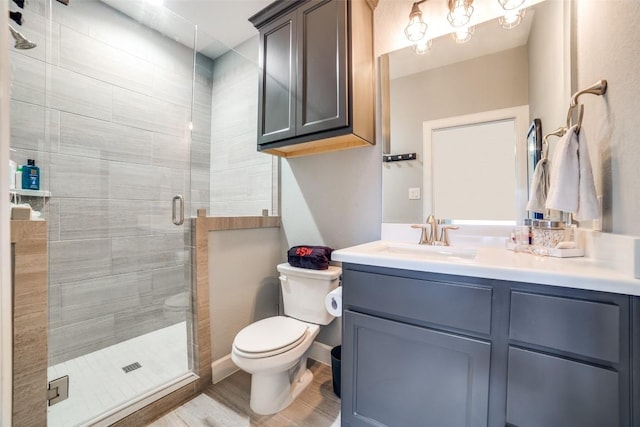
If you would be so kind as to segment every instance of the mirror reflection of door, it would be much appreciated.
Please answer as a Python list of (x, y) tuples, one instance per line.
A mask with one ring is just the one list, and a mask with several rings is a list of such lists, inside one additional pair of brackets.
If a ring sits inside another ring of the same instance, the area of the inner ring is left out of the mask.
[(424, 122), (424, 146), (425, 162), (424, 189), (425, 193), (423, 211), (425, 217), (432, 213), (439, 219), (448, 219), (458, 223), (468, 223), (513, 224), (520, 218), (524, 199), (518, 192), (519, 180), (526, 179), (526, 163), (518, 160), (518, 153), (524, 153), (528, 110), (526, 106)]

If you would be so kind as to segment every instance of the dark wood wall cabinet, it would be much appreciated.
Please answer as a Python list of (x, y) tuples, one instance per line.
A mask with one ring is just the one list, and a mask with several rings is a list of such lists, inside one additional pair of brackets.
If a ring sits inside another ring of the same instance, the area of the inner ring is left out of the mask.
[(373, 13), (377, 0), (291, 0), (276, 1), (249, 19), (259, 31), (259, 48), (260, 68), (258, 122), (258, 150), (283, 157), (300, 156), (375, 144), (375, 137), (373, 23)]
[(620, 427), (640, 426), (640, 297), (558, 287), (382, 268), (343, 263), (342, 425), (353, 427), (369, 426), (508, 427)]

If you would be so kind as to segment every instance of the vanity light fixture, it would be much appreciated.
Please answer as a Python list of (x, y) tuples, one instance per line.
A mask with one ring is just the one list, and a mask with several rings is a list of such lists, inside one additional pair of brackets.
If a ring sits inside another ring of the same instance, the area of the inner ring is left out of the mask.
[(498, 20), (499, 24), (505, 29), (510, 29), (514, 28), (520, 24), (525, 14), (526, 8), (518, 9), (521, 7), (525, 0), (497, 0), (501, 6), (505, 11), (504, 15), (499, 17)]
[(473, 0), (448, 0), (448, 5), (449, 11), (447, 15), (447, 19), (452, 27), (462, 27), (466, 26), (469, 22), (474, 10), (473, 5), (472, 7)]
[(409, 15), (409, 23), (405, 29), (405, 34), (408, 40), (414, 43), (420, 42), (424, 37), (426, 33), (428, 27), (422, 18), (422, 13), (419, 6), (422, 3), (426, 2), (428, 0), (421, 0), (413, 3), (411, 11)]

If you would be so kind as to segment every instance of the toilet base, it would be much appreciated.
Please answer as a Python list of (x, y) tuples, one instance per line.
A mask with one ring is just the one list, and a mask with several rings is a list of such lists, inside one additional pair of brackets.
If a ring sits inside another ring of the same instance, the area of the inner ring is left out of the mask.
[(306, 369), (306, 362), (304, 372), (291, 382), (288, 370), (280, 373), (258, 374), (252, 374), (250, 405), (251, 409), (256, 413), (262, 415), (267, 415), (274, 414), (284, 409), (292, 403), (313, 380), (313, 373), (308, 369)]

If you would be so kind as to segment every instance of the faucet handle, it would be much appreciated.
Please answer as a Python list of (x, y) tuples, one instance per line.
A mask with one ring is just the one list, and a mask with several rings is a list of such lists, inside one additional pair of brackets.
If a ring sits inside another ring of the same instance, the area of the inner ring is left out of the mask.
[(427, 229), (431, 226), (427, 224), (413, 224), (412, 223), (411, 228), (417, 228), (422, 229), (421, 235), (420, 239), (418, 243), (421, 244), (431, 244), (429, 234), (428, 236)]
[(448, 230), (455, 230), (459, 229), (459, 226), (447, 225), (443, 225), (442, 229), (441, 227), (441, 233), (439, 241), (438, 239), (438, 244), (442, 246), (448, 246), (450, 245), (448, 235)]

